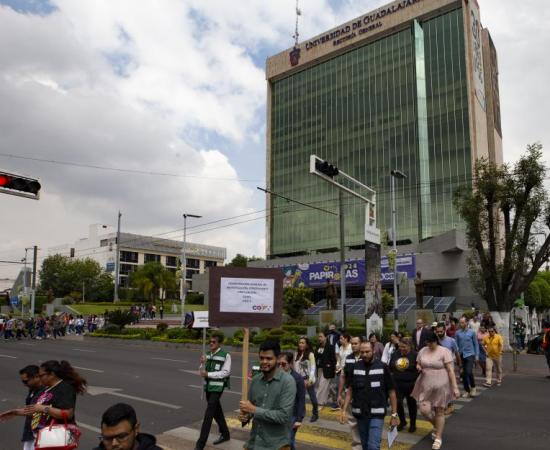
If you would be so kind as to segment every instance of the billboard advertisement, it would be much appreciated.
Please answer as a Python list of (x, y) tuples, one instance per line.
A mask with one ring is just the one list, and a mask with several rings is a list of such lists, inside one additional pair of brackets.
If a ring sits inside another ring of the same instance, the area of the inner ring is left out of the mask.
[[(325, 287), (329, 280), (336, 285), (340, 282), (340, 262), (326, 262), (324, 263), (306, 263), (294, 265), (289, 265), (282, 268), (284, 277), (283, 284), (284, 287), (303, 287), (316, 288)], [(347, 260), (345, 268), (346, 285), (351, 286), (364, 286), (366, 282), (366, 269), (364, 260)], [(405, 274), (408, 279), (414, 279), (416, 274), (416, 260), (414, 254), (406, 254), (397, 256), (397, 271)], [(381, 282), (393, 280), (393, 271), (389, 269), (387, 257), (381, 257)]]

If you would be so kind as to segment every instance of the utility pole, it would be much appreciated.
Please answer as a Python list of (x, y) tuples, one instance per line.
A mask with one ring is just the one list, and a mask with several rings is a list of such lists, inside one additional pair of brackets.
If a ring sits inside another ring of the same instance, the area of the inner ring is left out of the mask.
[(33, 248), (33, 266), (32, 281), (31, 304), (31, 317), (34, 317), (35, 313), (35, 309), (36, 289), (37, 267), (37, 257), (38, 247), (35, 245)]
[(401, 171), (399, 170), (391, 170), (391, 188), (392, 210), (392, 250), (394, 253), (395, 258), (394, 265), (393, 284), (394, 306), (394, 330), (399, 332), (398, 307), (398, 300), (397, 277), (397, 233), (396, 229), (397, 215), (395, 199), (395, 178), (403, 179), (408, 177)]
[(182, 327), (185, 320), (185, 314), (184, 310), (185, 304), (185, 299), (187, 291), (186, 274), (187, 265), (186, 264), (186, 236), (187, 218), (200, 218), (203, 216), (183, 213), (184, 223), (183, 244), (181, 261), (182, 271), (180, 289), (181, 316)]
[(116, 239), (115, 262), (115, 273), (114, 296), (114, 302), (119, 302), (119, 282), (120, 260), (120, 235), (121, 217), (121, 213), (119, 209), (118, 215), (117, 232)]

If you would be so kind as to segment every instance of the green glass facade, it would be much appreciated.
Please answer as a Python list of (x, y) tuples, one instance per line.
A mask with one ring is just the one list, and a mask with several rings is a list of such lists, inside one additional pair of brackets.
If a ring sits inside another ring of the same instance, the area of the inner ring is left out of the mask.
[[(419, 240), (460, 226), (452, 205), (452, 195), (455, 188), (471, 179), (471, 166), (463, 21), (461, 8), (422, 23), (412, 22), (409, 28), (340, 55), (271, 83), (271, 107), (270, 190), (288, 197), (333, 212), (338, 212), (338, 190), (309, 172), (309, 155), (314, 154), (335, 164), (342, 170), (377, 191), (378, 225), (383, 234), (391, 225), (390, 170), (396, 168), (408, 174), (407, 180), (396, 180), (396, 200), (398, 215), (398, 239)], [(338, 217), (272, 196), (269, 219), (270, 257), (333, 250), (339, 246)], [(346, 193), (344, 203), (346, 246), (364, 245), (365, 206)]]

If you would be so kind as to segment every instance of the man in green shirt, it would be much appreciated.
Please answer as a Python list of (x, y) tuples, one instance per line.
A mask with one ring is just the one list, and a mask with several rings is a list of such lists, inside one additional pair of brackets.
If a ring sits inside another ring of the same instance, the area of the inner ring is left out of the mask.
[(262, 343), (259, 350), (261, 377), (257, 376), (252, 379), (249, 391), (249, 400), (240, 402), (240, 420), (245, 423), (253, 419), (253, 423), (250, 437), (244, 448), (248, 450), (281, 450), (290, 448), (289, 430), (296, 396), (296, 384), (293, 378), (277, 366), (277, 360), (280, 353), (280, 347), (278, 342), (269, 340)]

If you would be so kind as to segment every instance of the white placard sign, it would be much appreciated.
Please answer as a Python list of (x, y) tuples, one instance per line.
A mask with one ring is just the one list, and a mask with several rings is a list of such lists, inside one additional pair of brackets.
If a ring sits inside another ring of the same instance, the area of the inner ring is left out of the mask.
[(194, 313), (194, 317), (193, 328), (209, 328), (208, 313), (208, 311), (195, 311)]
[(245, 278), (230, 278), (222, 277), (220, 285), (220, 312), (233, 313), (274, 314), (274, 279)]

